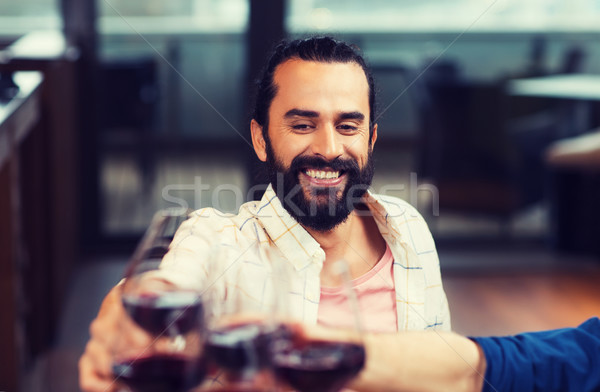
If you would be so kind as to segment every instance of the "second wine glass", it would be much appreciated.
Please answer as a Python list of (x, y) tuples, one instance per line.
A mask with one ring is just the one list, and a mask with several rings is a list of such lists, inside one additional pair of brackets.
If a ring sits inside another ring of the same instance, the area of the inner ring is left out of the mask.
[(276, 388), (271, 362), (271, 343), (285, 333), (280, 323), (286, 302), (284, 288), (286, 269), (286, 261), (276, 256), (276, 252), (269, 247), (256, 246), (240, 255), (238, 251), (224, 250), (218, 251), (210, 271), (211, 292), (210, 297), (210, 313), (206, 346), (206, 352), (208, 360), (217, 367), (221, 375), (220, 382), (230, 390), (272, 391)]
[(362, 326), (357, 299), (352, 284), (348, 267), (344, 260), (336, 262), (334, 269), (341, 284), (339, 293), (347, 297), (342, 306), (347, 306), (346, 314), (353, 319), (353, 328), (340, 334), (329, 334), (325, 337), (321, 336), (316, 337), (298, 336), (292, 332), (282, 336), (272, 343), (272, 363), (277, 379), (285, 386), (301, 392), (332, 392), (341, 390), (348, 382), (358, 374), (365, 364), (365, 351), (362, 336)]

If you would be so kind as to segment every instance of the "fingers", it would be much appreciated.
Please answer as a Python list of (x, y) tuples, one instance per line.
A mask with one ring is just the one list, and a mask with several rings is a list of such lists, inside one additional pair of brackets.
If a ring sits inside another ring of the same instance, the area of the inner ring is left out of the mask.
[(122, 318), (124, 314), (117, 288), (114, 288), (107, 296), (104, 301), (97, 317), (90, 325), (90, 334), (91, 338), (87, 345), (84, 353), (79, 361), (79, 379), (80, 389), (85, 392), (117, 392), (119, 387), (114, 381), (114, 377), (112, 373), (112, 368), (111, 348), (115, 343), (115, 339), (118, 335), (118, 321)]
[(93, 339), (88, 342), (84, 353), (79, 362), (79, 382), (81, 391), (86, 392), (117, 392), (122, 390), (122, 384), (118, 382), (118, 379), (113, 372), (112, 368), (113, 362), (113, 358), (109, 349), (101, 339)]
[(93, 368), (96, 374), (102, 378), (112, 378), (112, 358), (108, 350), (100, 343), (96, 341), (90, 341), (86, 348), (86, 352), (84, 357), (88, 358), (90, 364)]
[(112, 372), (110, 372), (110, 364), (108, 371), (105, 366), (97, 366), (98, 360), (94, 358), (94, 353), (96, 350), (88, 344), (86, 351), (79, 361), (79, 383), (81, 391), (86, 392), (113, 392), (117, 391), (116, 386), (113, 382)]
[[(112, 392), (117, 390), (113, 386), (113, 378), (111, 369), (110, 346), (116, 330), (116, 320), (120, 311), (120, 301), (115, 301), (116, 290), (114, 288), (107, 296), (104, 301), (97, 318), (92, 322), (89, 329), (91, 338), (87, 345), (84, 353), (79, 361), (79, 379), (80, 389), (85, 392)], [(112, 327), (112, 335), (110, 332)]]

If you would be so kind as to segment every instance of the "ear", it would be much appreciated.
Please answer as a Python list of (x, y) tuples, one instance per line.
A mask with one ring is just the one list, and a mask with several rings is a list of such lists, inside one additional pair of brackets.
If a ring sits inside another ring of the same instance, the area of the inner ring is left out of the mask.
[(374, 124), (373, 129), (373, 130), (370, 142), (370, 147), (372, 148), (374, 145), (377, 139), (378, 133), (377, 135), (378, 124)]
[(259, 160), (263, 161), (264, 163), (267, 159), (266, 144), (263, 136), (262, 129), (263, 127), (254, 119), (252, 119), (250, 124), (251, 130), (252, 141), (255, 152)]

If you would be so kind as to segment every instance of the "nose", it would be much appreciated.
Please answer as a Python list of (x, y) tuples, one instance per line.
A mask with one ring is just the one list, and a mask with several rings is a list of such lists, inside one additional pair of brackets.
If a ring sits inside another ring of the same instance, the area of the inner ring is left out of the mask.
[(326, 126), (317, 130), (314, 134), (314, 139), (311, 147), (313, 154), (318, 155), (327, 160), (330, 161), (342, 155), (344, 150), (343, 145), (334, 126)]

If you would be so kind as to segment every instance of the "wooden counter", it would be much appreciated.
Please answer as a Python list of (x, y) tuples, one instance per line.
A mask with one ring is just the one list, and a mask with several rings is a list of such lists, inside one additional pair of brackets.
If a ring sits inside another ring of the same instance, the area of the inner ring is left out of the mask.
[[(79, 215), (78, 179), (82, 158), (79, 154), (78, 143), (81, 130), (78, 126), (79, 101), (77, 94), (79, 51), (67, 43), (61, 31), (44, 31), (27, 34), (0, 52), (0, 71), (4, 74), (13, 72), (15, 82), (21, 85), (19, 95), (0, 110), (4, 122), (0, 145), (1, 178), (0, 217), (2, 228), (0, 256), (2, 285), (1, 306), (2, 341), (0, 347), (0, 391), (23, 392), (20, 374), (32, 365), (34, 359), (49, 349), (52, 344), (72, 271), (79, 255)], [(44, 80), (35, 87), (33, 75)], [(4, 310), (10, 310), (4, 318)]]
[(0, 374), (0, 390), (17, 391), (19, 386), (19, 380), (28, 360), (27, 321), (31, 299), (23, 278), (30, 259), (24, 241), (24, 210), (27, 206), (23, 204), (22, 183), (28, 181), (23, 176), (24, 149), (28, 149), (35, 136), (32, 136), (41, 116), (41, 87), (43, 78), (40, 72), (16, 72), (13, 79), (19, 87), (18, 95), (7, 103), (0, 103), (0, 307), (2, 314), (0, 318)]

